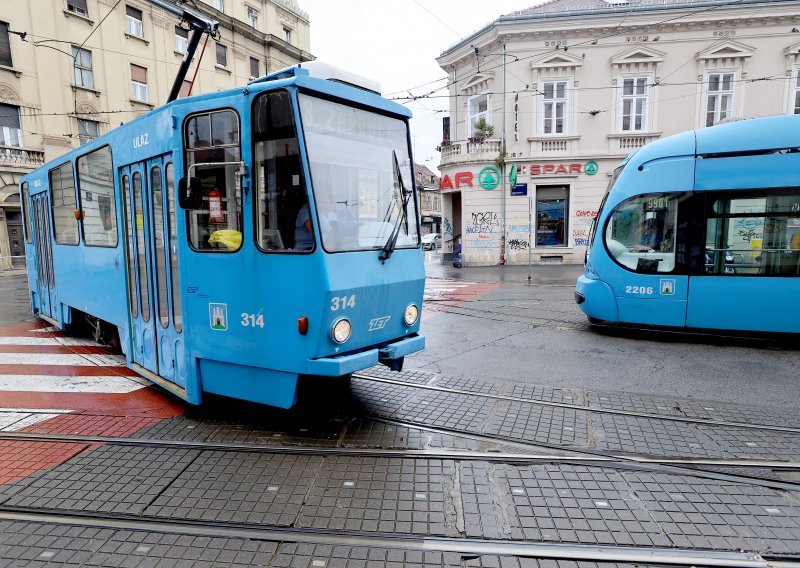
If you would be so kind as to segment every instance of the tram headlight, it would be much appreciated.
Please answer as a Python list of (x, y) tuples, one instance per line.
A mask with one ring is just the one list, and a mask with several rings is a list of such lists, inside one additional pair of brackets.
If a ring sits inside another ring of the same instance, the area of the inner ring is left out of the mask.
[(417, 322), (419, 315), (419, 310), (417, 306), (412, 303), (405, 309), (404, 316), (404, 321), (407, 326), (412, 326)]
[(333, 325), (331, 329), (331, 338), (337, 343), (341, 344), (345, 342), (350, 338), (352, 329), (350, 321), (345, 318), (339, 318)]

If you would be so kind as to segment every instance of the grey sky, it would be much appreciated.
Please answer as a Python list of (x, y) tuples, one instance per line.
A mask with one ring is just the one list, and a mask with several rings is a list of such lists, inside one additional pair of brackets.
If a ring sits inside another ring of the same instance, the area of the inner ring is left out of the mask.
[[(408, 89), (446, 76), (434, 60), (444, 49), (503, 14), (540, 4), (542, 0), (417, 0), (299, 0), (301, 7), (311, 15), (311, 51), (318, 59), (380, 81), (384, 96), (406, 96)], [(436, 171), (440, 155), (434, 149), (442, 139), (441, 118), (447, 114), (434, 111), (448, 109), (447, 98), (433, 98), (407, 103), (414, 115), (411, 126), (415, 161), (424, 163)], [(417, 94), (446, 85), (443, 80), (426, 87), (413, 90)], [(435, 95), (446, 95), (448, 91), (442, 90)]]

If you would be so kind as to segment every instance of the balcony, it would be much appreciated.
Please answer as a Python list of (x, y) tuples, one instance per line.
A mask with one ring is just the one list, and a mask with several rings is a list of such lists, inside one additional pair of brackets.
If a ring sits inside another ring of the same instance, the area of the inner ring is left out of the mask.
[(627, 154), (660, 137), (662, 132), (627, 132), (625, 133), (611, 134), (607, 136), (609, 140), (609, 154)]
[(0, 166), (13, 166), (31, 169), (45, 164), (44, 151), (33, 150), (20, 147), (0, 145)]
[(466, 140), (462, 141), (454, 141), (449, 145), (441, 147), (441, 163), (439, 167), (459, 165), (469, 163), (477, 163), (494, 162), (498, 157), (501, 151), (502, 143), (501, 139), (486, 139), (479, 142), (474, 142)]

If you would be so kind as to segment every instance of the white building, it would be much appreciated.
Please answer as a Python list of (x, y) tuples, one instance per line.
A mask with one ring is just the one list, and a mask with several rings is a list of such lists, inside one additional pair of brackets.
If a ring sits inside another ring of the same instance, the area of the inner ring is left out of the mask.
[[(590, 225), (614, 168), (627, 154), (654, 139), (732, 119), (800, 112), (800, 0), (742, 0), (734, 4), (727, 0), (555, 0), (501, 17), (443, 53), (437, 60), (449, 77), (450, 136), (442, 144), (441, 164), (445, 252), (452, 252), (453, 239), (460, 237), (465, 265), (523, 264), (528, 262), (528, 246), (535, 262), (577, 263), (583, 260)], [(491, 136), (475, 136), (475, 126), (482, 117), (495, 129)], [(533, 226), (528, 225), (530, 203)]]

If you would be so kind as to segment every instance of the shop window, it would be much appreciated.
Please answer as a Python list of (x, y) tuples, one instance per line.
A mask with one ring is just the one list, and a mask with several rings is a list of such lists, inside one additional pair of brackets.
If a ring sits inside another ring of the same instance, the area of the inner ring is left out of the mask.
[(730, 116), (733, 110), (734, 88), (734, 73), (730, 72), (728, 73), (710, 73), (707, 77), (707, 86), (706, 115), (705, 126), (712, 126)]
[(239, 123), (236, 113), (228, 109), (191, 116), (187, 121), (185, 133), (188, 175), (200, 179), (202, 187), (202, 203), (200, 208), (188, 211), (188, 230), (189, 242), (193, 249), (201, 251), (234, 252), (242, 246), (242, 211), (240, 178), (241, 156), (239, 137)]
[(675, 233), (679, 203), (684, 199), (682, 194), (662, 194), (640, 195), (629, 199), (616, 206), (609, 216), (605, 232), (605, 244), (610, 254), (618, 264), (630, 270), (641, 273), (671, 273), (675, 267)]
[(705, 274), (727, 275), (800, 276), (800, 189), (740, 193), (717, 198), (713, 196), (709, 204), (706, 237)]
[(537, 186), (536, 191), (536, 246), (564, 246), (568, 245), (567, 236), (568, 187), (562, 186)]
[(624, 78), (622, 92), (622, 116), (621, 131), (626, 132), (638, 132), (647, 130), (648, 94), (647, 77), (637, 77), (635, 78)]
[(565, 134), (567, 131), (567, 116), (568, 104), (567, 81), (549, 81), (543, 83), (541, 88), (542, 98), (543, 134)]
[(9, 30), (9, 24), (5, 22), (0, 22), (0, 65), (10, 67), (12, 67), (12, 58), (10, 41)]
[(54, 236), (57, 244), (77, 245), (79, 240), (78, 223), (76, 217), (77, 206), (75, 192), (73, 168), (71, 161), (60, 166), (50, 171), (49, 178), (53, 216)]
[(307, 193), (302, 168), (290, 97), (284, 90), (260, 97), (255, 104), (253, 116), (255, 148), (257, 211), (257, 245), (263, 250), (269, 252), (306, 252), (314, 249), (314, 237)]
[(112, 156), (110, 147), (106, 146), (95, 151), (80, 157), (77, 161), (79, 189), (80, 193), (84, 239), (84, 243), (88, 246), (116, 247), (118, 242), (113, 174)]

